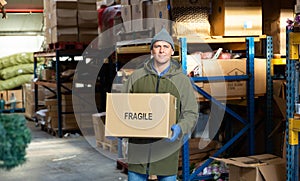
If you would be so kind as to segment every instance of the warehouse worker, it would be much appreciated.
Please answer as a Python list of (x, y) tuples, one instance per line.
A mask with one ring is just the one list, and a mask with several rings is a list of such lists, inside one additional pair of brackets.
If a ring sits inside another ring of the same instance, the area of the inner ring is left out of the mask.
[(147, 138), (129, 138), (128, 151), (128, 181), (146, 181), (149, 175), (156, 175), (159, 181), (176, 181), (177, 177), (179, 154), (180, 148), (183, 143), (183, 139), (186, 135), (190, 135), (195, 125), (198, 118), (198, 106), (192, 85), (190, 79), (182, 72), (181, 65), (170, 57), (174, 54), (175, 47), (173, 39), (164, 27), (160, 32), (155, 35), (152, 39), (150, 49), (152, 57), (145, 61), (143, 68), (136, 69), (129, 77), (127, 81), (124, 83), (123, 92), (130, 93), (169, 93), (177, 98), (177, 103), (176, 124), (172, 125), (171, 129), (172, 133), (172, 137), (167, 139)]

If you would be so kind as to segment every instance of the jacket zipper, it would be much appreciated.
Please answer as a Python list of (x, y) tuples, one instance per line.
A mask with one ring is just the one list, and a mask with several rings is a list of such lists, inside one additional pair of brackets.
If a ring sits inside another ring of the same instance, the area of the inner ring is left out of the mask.
[(156, 93), (158, 93), (159, 87), (161, 76), (157, 76), (157, 80), (156, 89)]
[[(151, 151), (152, 147), (152, 143), (150, 143), (149, 147), (148, 158), (146, 170), (146, 181), (148, 180), (150, 167), (151, 155), (152, 149)], [(158, 93), (160, 80), (161, 76), (157, 75), (156, 91), (156, 93)]]

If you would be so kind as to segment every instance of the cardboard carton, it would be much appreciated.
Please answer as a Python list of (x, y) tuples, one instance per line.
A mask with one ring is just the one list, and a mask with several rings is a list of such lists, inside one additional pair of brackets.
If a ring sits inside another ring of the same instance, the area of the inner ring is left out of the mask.
[(229, 181), (249, 181), (281, 181), (285, 180), (286, 171), (285, 164), (285, 160), (281, 158), (274, 155), (268, 154), (263, 154), (261, 155), (257, 155), (245, 157), (229, 158), (228, 159), (222, 158), (213, 158), (220, 161), (221, 161), (225, 163), (229, 166)]
[(136, 137), (167, 138), (171, 136), (171, 127), (176, 121), (176, 98), (168, 93), (155, 94), (139, 93), (134, 94), (118, 93), (107, 93), (106, 114), (106, 121), (105, 136), (128, 137)]
[(210, 20), (211, 24), (211, 36), (245, 36), (262, 35), (262, 7), (260, 1), (250, 1), (242, 0), (238, 1), (224, 0), (212, 0), (212, 12)]
[[(216, 76), (225, 76), (246, 75), (246, 59), (218, 59), (214, 60), (208, 59), (203, 59), (201, 60), (199, 56), (195, 55), (187, 55), (187, 73), (189, 74), (192, 70), (196, 70), (196, 75), (200, 77), (203, 76), (211, 77)], [(216, 98), (225, 98), (242, 97), (246, 97), (247, 80), (233, 81), (224, 81), (226, 80), (218, 82), (196, 82), (195, 84), (211, 95)], [(254, 93), (256, 95), (262, 95), (266, 93), (266, 59), (254, 58), (254, 80), (255, 84)], [(203, 99), (202, 95), (198, 95), (197, 99), (198, 98)]]
[(78, 10), (78, 25), (79, 27), (90, 28), (95, 28), (97, 31), (98, 23), (98, 12), (95, 10)]
[(77, 10), (75, 9), (53, 9), (52, 13), (51, 14), (52, 16), (50, 20), (52, 24), (51, 27), (57, 27), (55, 26), (66, 27), (72, 27), (77, 26)]

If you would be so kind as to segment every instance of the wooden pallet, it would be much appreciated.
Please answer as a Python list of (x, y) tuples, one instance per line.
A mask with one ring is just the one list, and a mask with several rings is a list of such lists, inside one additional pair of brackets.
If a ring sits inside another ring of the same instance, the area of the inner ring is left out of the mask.
[(102, 148), (103, 150), (107, 150), (113, 153), (117, 153), (118, 152), (118, 148), (117, 145), (108, 143), (106, 142), (100, 141), (96, 141), (96, 146)]

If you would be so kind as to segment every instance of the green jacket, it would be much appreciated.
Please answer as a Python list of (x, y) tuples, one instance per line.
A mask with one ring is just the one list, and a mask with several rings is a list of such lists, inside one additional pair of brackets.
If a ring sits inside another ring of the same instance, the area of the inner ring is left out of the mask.
[[(122, 92), (133, 93), (170, 93), (177, 98), (177, 108), (176, 121), (180, 126), (182, 131), (181, 138), (186, 134), (190, 135), (198, 119), (198, 106), (193, 88), (190, 80), (187, 76), (183, 74), (180, 64), (172, 59), (169, 71), (160, 78), (152, 67), (153, 59), (149, 59), (145, 63), (143, 68), (138, 69), (133, 72), (125, 83)], [(177, 174), (178, 170), (179, 151), (183, 143), (182, 139), (176, 141), (172, 143), (168, 142), (164, 139), (134, 138), (130, 138), (128, 146), (128, 170), (140, 173), (145, 174), (147, 167), (149, 175), (172, 175)]]

